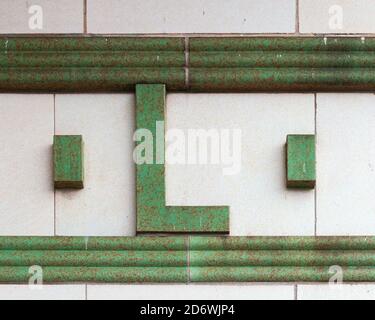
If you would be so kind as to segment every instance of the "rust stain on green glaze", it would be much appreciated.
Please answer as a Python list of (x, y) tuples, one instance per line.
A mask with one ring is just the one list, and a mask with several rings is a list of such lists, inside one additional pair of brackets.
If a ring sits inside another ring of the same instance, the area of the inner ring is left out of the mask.
[[(56, 37), (31, 38), (27, 37), (1, 37), (0, 42), (0, 92), (47, 92), (51, 91), (66, 92), (133, 92), (137, 83), (149, 84), (164, 83), (169, 91), (220, 92), (289, 92), (312, 91), (373, 91), (375, 87), (375, 37), (288, 37), (243, 37), (189, 38), (189, 48), (185, 48), (185, 38), (176, 37)], [(185, 55), (190, 58), (185, 64)]]
[(229, 233), (229, 208), (221, 206), (206, 206), (208, 207), (186, 206), (165, 206), (165, 177), (164, 154), (164, 145), (161, 151), (157, 149), (157, 136), (164, 142), (165, 99), (166, 89), (164, 85), (158, 84), (149, 85), (139, 84), (136, 87), (136, 124), (137, 130), (147, 129), (152, 135), (152, 149), (151, 162), (140, 158), (143, 152), (139, 147), (149, 145), (151, 141), (146, 141), (144, 135), (143, 140), (138, 141), (136, 149), (138, 158), (137, 159), (137, 232), (164, 232), (168, 233), (201, 232)]
[(286, 143), (286, 183), (288, 188), (314, 188), (316, 180), (315, 157), (315, 135), (288, 135)]
[(84, 165), (83, 144), (82, 135), (55, 135), (54, 138), (53, 150), (54, 164), (54, 184), (55, 188), (76, 188), (81, 189), (84, 185)]

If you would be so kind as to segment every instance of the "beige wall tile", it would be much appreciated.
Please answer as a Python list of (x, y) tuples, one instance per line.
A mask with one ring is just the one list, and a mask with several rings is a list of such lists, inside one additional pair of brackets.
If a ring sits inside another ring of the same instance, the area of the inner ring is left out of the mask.
[(374, 17), (375, 7), (375, 1), (371, 0), (299, 0), (299, 20), (300, 32), (305, 33), (375, 33), (375, 21)]
[(0, 227), (0, 235), (54, 235), (54, 197), (52, 171), (52, 148), (54, 127), (53, 108), (53, 95), (45, 94), (41, 95), (27, 94), (22, 95), (12, 94), (0, 94)]
[(0, 300), (85, 300), (85, 285), (44, 285), (40, 287), (31, 286), (27, 285), (8, 285), (2, 284), (0, 287)]
[(135, 121), (134, 110), (134, 96), (130, 94), (100, 94), (94, 95), (76, 94), (56, 95), (56, 134), (82, 134), (84, 142), (85, 172), (85, 188), (81, 190), (56, 190), (56, 227), (58, 235), (88, 235), (107, 236), (134, 235), (135, 231), (135, 168), (132, 157), (133, 143), (132, 139)]
[(375, 128), (375, 96), (371, 94), (318, 94), (317, 101), (317, 235), (375, 235), (375, 221), (374, 217), (375, 203), (373, 193), (375, 186)]
[[(231, 235), (314, 235), (314, 190), (290, 190), (285, 187), (285, 143), (287, 134), (314, 134), (314, 96), (310, 94), (170, 94), (167, 98), (167, 129), (183, 129), (187, 137), (188, 129), (230, 129), (231, 142), (234, 128), (242, 131), (242, 141), (240, 170), (236, 170), (231, 161), (221, 158), (221, 164), (212, 164), (211, 159), (207, 165), (199, 164), (167, 164), (166, 171), (167, 205), (230, 205), (230, 223)], [(224, 168), (233, 168), (234, 170), (224, 172)]]
[(83, 1), (77, 0), (35, 0), (31, 1), (25, 0), (0, 0), (0, 33), (79, 33), (83, 32)]
[(365, 284), (344, 284), (338, 285), (321, 284), (317, 285), (298, 285), (297, 296), (297, 300), (375, 300), (375, 285)]
[(294, 299), (294, 285), (272, 285), (250, 284), (213, 284), (205, 284), (175, 285), (171, 284), (167, 285), (161, 285), (157, 284), (153, 285), (88, 285), (87, 290), (87, 298), (90, 300), (112, 299), (119, 300), (165, 300), (171, 299), (178, 300), (261, 300), (289, 300)]
[(277, 33), (288, 32), (294, 32), (295, 26), (295, 0), (265, 0), (261, 1), (251, 0), (235, 0), (231, 1), (221, 0), (182, 0), (178, 1), (170, 0), (157, 1), (151, 0), (138, 1), (134, 0), (109, 0), (105, 1), (97, 0), (89, 0), (88, 5), (88, 32), (93, 33), (223, 33), (256, 33), (273, 32)]

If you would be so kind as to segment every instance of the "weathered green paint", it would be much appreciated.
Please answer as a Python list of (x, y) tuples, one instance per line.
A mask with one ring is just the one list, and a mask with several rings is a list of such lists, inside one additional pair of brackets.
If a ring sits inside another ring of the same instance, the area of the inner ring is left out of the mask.
[(87, 250), (93, 250), (97, 251), (101, 250), (108, 251), (112, 250), (117, 251), (176, 251), (186, 250), (188, 247), (188, 238), (180, 236), (170, 236), (166, 237), (158, 236), (150, 236), (144, 237), (140, 236), (134, 237), (107, 237), (89, 236), (85, 237), (73, 236), (13, 236), (9, 237), (5, 236), (0, 236), (0, 250)]
[(84, 167), (83, 144), (82, 135), (55, 135), (54, 138), (53, 152), (54, 158), (54, 182), (55, 188), (83, 188), (84, 180)]
[(78, 51), (160, 51), (184, 51), (184, 38), (174, 37), (120, 37), (116, 36), (112, 37), (104, 37), (100, 36), (96, 37), (36, 37), (4, 37), (0, 38), (0, 47), (3, 52), (20, 51)]
[(150, 83), (161, 82), (167, 85), (168, 90), (183, 90), (185, 87), (185, 72), (183, 68), (173, 68), (137, 67), (131, 68), (113, 67), (96, 67), (32, 68), (0, 68), (0, 91), (15, 92), (31, 91), (44, 92), (56, 91), (65, 92), (115, 92), (134, 91), (136, 83)]
[(167, 52), (151, 51), (139, 52), (109, 51), (100, 52), (92, 51), (70, 51), (50, 52), (46, 51), (42, 52), (28, 51), (22, 52), (12, 51), (4, 55), (0, 55), (0, 67), (4, 68), (9, 67), (25, 68), (30, 67), (36, 68), (51, 67), (71, 68), (74, 67), (80, 68), (95, 67), (105, 67), (112, 68), (127, 67), (125, 68), (148, 67), (152, 68), (161, 67), (184, 67), (185, 63), (185, 56), (180, 52)]
[(190, 266), (210, 266), (221, 267), (232, 266), (236, 267), (249, 266), (331, 266), (335, 265), (344, 266), (375, 266), (375, 250), (369, 250), (358, 251), (348, 250), (256, 250), (252, 251), (242, 250), (218, 250), (214, 251), (206, 250), (196, 251), (190, 250), (189, 257)]
[(198, 92), (280, 92), (320, 91), (324, 92), (333, 91), (371, 91), (375, 89), (375, 69), (371, 68), (310, 68), (189, 68), (190, 90)]
[(234, 250), (250, 251), (257, 250), (361, 250), (375, 250), (375, 236), (311, 236), (260, 236), (248, 237), (244, 236), (216, 237), (211, 237), (195, 236), (189, 238), (189, 248), (194, 251), (205, 250), (220, 250), (218, 251), (227, 250), (229, 251)]
[(165, 83), (169, 90), (183, 90), (185, 86), (185, 65), (184, 38), (163, 38), (105, 37), (48, 37), (38, 38), (16, 37), (2, 37), (0, 41), (0, 91), (14, 92), (27, 91), (47, 92), (52, 91), (71, 92), (75, 91), (84, 92), (111, 92), (134, 91), (135, 83)]
[(187, 267), (187, 249), (179, 251), (155, 251), (135, 250), (131, 251), (117, 250), (106, 251), (102, 250), (98, 251), (94, 250), (0, 250), (0, 266), (30, 266), (34, 265), (45, 266), (51, 266), (106, 267)]
[(190, 67), (197, 68), (257, 68), (265, 67), (270, 68), (282, 67), (314, 68), (353, 68), (357, 67), (366, 68), (371, 68), (375, 67), (375, 52), (357, 52), (359, 51), (342, 52), (328, 51), (330, 52), (288, 51), (272, 51), (268, 52), (256, 51), (244, 51), (198, 52), (192, 51), (189, 56), (189, 63)]
[[(137, 168), (137, 232), (157, 232), (164, 233), (177, 232), (181, 233), (186, 232), (204, 232), (229, 233), (229, 208), (222, 206), (207, 206), (177, 207), (165, 205), (165, 177), (164, 154), (164, 131), (165, 109), (165, 98), (166, 90), (165, 85), (158, 84), (148, 85), (140, 84), (136, 86), (136, 124), (137, 130), (146, 129), (152, 133), (152, 147), (153, 151), (151, 163), (142, 163), (141, 158), (136, 158)], [(145, 144), (144, 138), (137, 143), (137, 148)], [(140, 156), (144, 154), (139, 152), (135, 155)], [(158, 150), (157, 146), (158, 142), (160, 145)], [(155, 139), (158, 135), (159, 140)]]
[[(335, 275), (335, 271), (330, 271), (330, 267), (326, 266), (318, 267), (287, 267), (283, 266), (267, 267), (261, 266), (263, 267), (190, 267), (190, 280), (193, 282), (324, 282), (328, 283), (331, 278)], [(364, 282), (375, 281), (375, 267), (342, 267), (343, 275), (343, 281), (350, 282)]]
[(363, 38), (361, 37), (194, 37), (189, 39), (189, 47), (191, 52), (196, 51), (375, 51), (375, 37), (369, 37)]
[(375, 266), (375, 250), (369, 250), (256, 250), (252, 251), (240, 250), (202, 250), (198, 251), (190, 250), (159, 251), (131, 250), (127, 251), (121, 250), (100, 251), (92, 250), (0, 250), (0, 266), (30, 266), (34, 265), (45, 266), (124, 267), (188, 267), (187, 257), (189, 253), (189, 266), (195, 267), (206, 266), (220, 267), (265, 266), (330, 266), (334, 265), (345, 266)]
[[(61, 267), (47, 266), (42, 268), (43, 274), (43, 283), (85, 282), (91, 282), (96, 283), (100, 282), (109, 283), (138, 283), (153, 282), (157, 283), (161, 282), (166, 283), (186, 283), (188, 279), (187, 267), (66, 267), (68, 266)], [(0, 282), (23, 283), (28, 283), (30, 278), (34, 273), (27, 267), (15, 267), (0, 267)]]
[(342, 268), (344, 281), (375, 281), (375, 237), (215, 237), (192, 236), (186, 237), (137, 237), (0, 237), (0, 282), (15, 283), (27, 283), (31, 275), (30, 266), (37, 265), (42, 267), (44, 283), (65, 282), (113, 282), (124, 283), (137, 282), (141, 283), (150, 282), (239, 282), (246, 281), (263, 282), (267, 281), (286, 282), (326, 282), (334, 275), (328, 269), (335, 264)]
[[(4, 37), (0, 38), (0, 92), (119, 92), (128, 91), (133, 92), (137, 83), (149, 84), (164, 83), (169, 91), (220, 92), (289, 92), (312, 91), (375, 91), (375, 37), (243, 37), (189, 38), (189, 47), (185, 47), (185, 37), (97, 37)], [(185, 63), (185, 56), (190, 58)]]
[(287, 135), (286, 152), (287, 186), (294, 188), (314, 188), (315, 186), (316, 175), (315, 164), (315, 135)]

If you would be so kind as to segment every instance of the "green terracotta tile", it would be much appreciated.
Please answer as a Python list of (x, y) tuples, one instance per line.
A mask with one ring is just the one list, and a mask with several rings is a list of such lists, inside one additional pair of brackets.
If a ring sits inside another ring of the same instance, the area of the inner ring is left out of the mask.
[[(270, 267), (260, 266), (250, 267), (190, 267), (190, 281), (193, 282), (324, 282), (328, 283), (334, 274), (328, 266), (301, 267), (291, 266), (274, 266)], [(348, 282), (375, 281), (375, 268), (372, 266), (364, 267), (342, 267), (343, 275), (343, 280)]]
[(250, 250), (375, 250), (375, 237), (371, 236), (321, 236), (317, 237), (313, 236), (254, 236), (216, 236), (212, 237), (204, 236), (189, 236), (189, 249), (196, 251), (212, 251), (233, 250), (237, 251)]
[(111, 237), (87, 236), (85, 237), (73, 236), (0, 236), (0, 250), (21, 250), (25, 251), (30, 250), (109, 250), (121, 251), (123, 250), (142, 251), (183, 251), (188, 249), (188, 238), (180, 236), (163, 237), (159, 236), (145, 236), (129, 237), (121, 236)]
[(314, 188), (315, 186), (316, 175), (315, 170), (315, 135), (287, 135), (287, 154), (286, 158), (287, 164), (287, 187), (294, 188)]
[[(188, 280), (188, 271), (186, 267), (159, 267), (155, 266), (151, 267), (70, 267), (42, 266), (43, 275), (43, 283), (85, 282), (102, 283), (144, 283), (148, 282), (159, 283), (186, 283)], [(29, 266), (16, 267), (0, 267), (0, 282), (21, 283), (28, 283), (30, 279), (31, 275)]]
[[(165, 85), (159, 84), (148, 85), (138, 84), (136, 87), (136, 124), (137, 130), (144, 129), (148, 129), (152, 133), (153, 153), (151, 159), (151, 163), (140, 163), (141, 158), (139, 155), (144, 156), (140, 148), (136, 154), (137, 166), (137, 232), (203, 232), (229, 233), (229, 208), (224, 206), (208, 206), (174, 207), (165, 205), (165, 177), (164, 154), (164, 133), (163, 122), (165, 119), (165, 100), (166, 90)], [(145, 144), (145, 139), (137, 142), (136, 150)], [(157, 148), (157, 143), (156, 138), (157, 134), (162, 136), (161, 142)], [(160, 150), (161, 147), (162, 151), (157, 154), (157, 149)]]
[(83, 188), (84, 179), (83, 158), (83, 143), (82, 136), (78, 135), (54, 135), (54, 182), (55, 188)]
[(324, 237), (217, 237), (189, 236), (190, 245), (187, 237), (137, 236), (139, 237), (0, 237), (0, 282), (13, 283), (27, 283), (30, 278), (30, 265), (38, 265), (42, 267), (44, 282), (94, 282), (142, 283), (151, 282), (158, 283), (177, 282), (183, 283), (196, 282), (326, 282), (333, 276), (331, 266), (337, 265), (342, 268), (344, 281), (375, 281), (375, 237), (350, 237), (346, 236)]
[(187, 267), (187, 250), (163, 251), (127, 250), (0, 250), (0, 266), (30, 266), (34, 265), (57, 266), (97, 267), (183, 267)]
[[(360, 37), (228, 37), (190, 37), (186, 47), (186, 37), (94, 37), (16, 37), (2, 36), (0, 40), (0, 47), (5, 49), (0, 52), (0, 92), (36, 92), (133, 92), (136, 83), (162, 83), (167, 85), (168, 91), (221, 92), (314, 92), (318, 91), (345, 92), (375, 91), (374, 60), (375, 39), (367, 36), (365, 41)], [(187, 55), (190, 61), (184, 61)]]

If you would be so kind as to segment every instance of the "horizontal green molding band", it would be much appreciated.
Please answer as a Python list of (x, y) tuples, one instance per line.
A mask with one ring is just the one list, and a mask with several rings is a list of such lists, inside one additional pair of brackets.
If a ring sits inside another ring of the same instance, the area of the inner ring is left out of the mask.
[(288, 37), (193, 37), (189, 39), (189, 49), (191, 52), (196, 51), (285, 51), (367, 51), (371, 51), (375, 50), (375, 37)]
[(133, 282), (146, 283), (178, 282), (182, 283), (197, 282), (262, 282), (266, 281), (287, 282), (324, 282), (329, 280), (337, 270), (333, 272), (329, 267), (338, 266), (342, 269), (344, 281), (375, 281), (375, 237), (349, 237), (345, 236), (327, 237), (275, 237), (175, 236), (171, 237), (140, 236), (132, 237), (0, 237), (0, 282), (15, 283), (27, 283), (32, 274), (31, 266), (40, 266), (43, 273), (43, 283), (64, 282), (108, 282), (128, 283)]
[(209, 251), (212, 250), (270, 250), (375, 250), (375, 236), (319, 236), (315, 237), (311, 236), (260, 236), (248, 237), (244, 236), (216, 237), (195, 236), (189, 238), (189, 249), (194, 251), (205, 250)]
[(97, 250), (112, 250), (116, 251), (121, 250), (148, 251), (157, 251), (168, 250), (173, 251), (186, 250), (188, 247), (188, 237), (162, 237), (158, 236), (130, 237), (103, 237), (53, 236), (0, 236), (0, 250)]
[(67, 236), (0, 236), (0, 250), (86, 250), (107, 251), (111, 250), (118, 251), (122, 250), (147, 251), (161, 251), (165, 250), (174, 251), (184, 250), (201, 251), (221, 251), (288, 250), (375, 250), (375, 236), (279, 236), (255, 236), (251, 237), (241, 236), (145, 236), (127, 237)]
[(348, 68), (341, 69), (335, 68), (328, 69), (308, 68), (209, 68), (191, 68), (189, 73), (190, 77), (190, 88), (192, 91), (207, 92), (226, 92), (249, 91), (284, 91), (288, 92), (297, 91), (345, 91), (349, 90), (358, 91), (369, 91), (375, 89), (375, 69), (369, 68), (354, 69)]
[[(162, 282), (167, 283), (171, 282), (176, 283), (186, 283), (188, 279), (187, 267), (67, 267), (43, 267), (42, 270), (43, 283), (85, 282), (123, 283), (140, 283), (151, 282), (160, 283)], [(23, 283), (28, 283), (33, 274), (28, 267), (18, 267), (0, 267), (0, 282)]]
[(107, 37), (100, 36), (85, 37), (0, 37), (0, 92), (134, 92), (136, 83), (149, 84), (159, 83), (165, 84), (168, 91), (215, 92), (256, 92), (371, 91), (375, 90), (375, 38), (363, 37), (193, 37)]
[[(189, 266), (212, 266), (221, 267), (232, 266), (236, 267), (243, 266), (331, 266), (335, 265), (344, 266), (375, 266), (375, 251), (371, 250), (359, 251), (341, 250), (323, 250), (319, 251), (309, 250), (304, 251), (284, 250), (270, 250), (264, 251), (260, 250), (252, 251), (229, 251), (189, 251)], [(1, 258), (0, 265), (3, 265)]]
[[(191, 282), (328, 282), (336, 273), (336, 271), (330, 273), (330, 267), (286, 267), (279, 266), (275, 267), (192, 267), (189, 269)], [(343, 281), (352, 282), (366, 282), (375, 281), (375, 267), (342, 267)]]
[(174, 267), (187, 266), (187, 251), (127, 251), (121, 250), (103, 251), (87, 250), (89, 251), (77, 250), (46, 250), (42, 251), (34, 250), (0, 250), (0, 266), (30, 266), (34, 265), (45, 266), (69, 266), (102, 267), (106, 266), (111, 267), (145, 267), (149, 266), (160, 267)]
[[(34, 67), (44, 68), (47, 67), (74, 67), (78, 68), (93, 67), (154, 67), (185, 67), (185, 57), (183, 52), (162, 52), (146, 51), (130, 52), (116, 51), (94, 52), (90, 51), (56, 52), (35, 52), (29, 51), (27, 52), (9, 52), (5, 55), (0, 55), (0, 68), (13, 67), (19, 68)], [(362, 62), (358, 60), (358, 63)]]
[(185, 46), (185, 42), (184, 38), (172, 37), (40, 37), (31, 37), (0, 37), (0, 48), (2, 52), (17, 51), (154, 51), (158, 50), (169, 51), (184, 51)]
[[(218, 282), (328, 282), (334, 274), (328, 267), (212, 267), (191, 267), (189, 271), (184, 267), (81, 267), (43, 267), (43, 283), (86, 282), (123, 283), (146, 283), (150, 282), (159, 283)], [(375, 267), (343, 267), (343, 281), (352, 282), (364, 282), (375, 281)], [(0, 282), (23, 283), (27, 283), (31, 275), (29, 267), (0, 267)]]
[(183, 90), (185, 87), (185, 72), (183, 68), (105, 68), (101, 67), (85, 68), (77, 68), (0, 68), (0, 91), (20, 92), (21, 91), (35, 91), (48, 92), (52, 91), (81, 92), (91, 92), (114, 91), (121, 92), (130, 91), (134, 91), (136, 83), (153, 83), (157, 82), (165, 83), (169, 90)]
[(344, 68), (375, 67), (375, 52), (314, 52), (280, 51), (270, 52), (254, 51), (240, 52), (236, 51), (230, 52), (223, 51), (221, 52), (191, 52), (189, 56), (189, 67), (217, 68), (224, 67), (247, 67), (252, 68), (267, 67), (271, 68), (280, 67), (323, 68)]
[(88, 251), (80, 250), (46, 250), (42, 251), (34, 250), (4, 250), (0, 252), (0, 266), (30, 266), (34, 265), (45, 266), (70, 266), (103, 267), (173, 267), (188, 266), (188, 253), (189, 255), (189, 266), (212, 266), (221, 267), (232, 266), (236, 267), (243, 266), (331, 266), (335, 265), (344, 266), (375, 266), (375, 251), (367, 250), (363, 251), (337, 250), (329, 250), (315, 251), (311, 250), (303, 251), (282, 250), (254, 251), (144, 251), (96, 251), (92, 250)]

